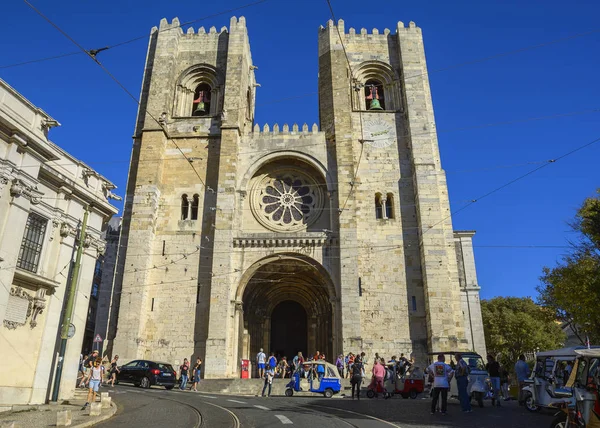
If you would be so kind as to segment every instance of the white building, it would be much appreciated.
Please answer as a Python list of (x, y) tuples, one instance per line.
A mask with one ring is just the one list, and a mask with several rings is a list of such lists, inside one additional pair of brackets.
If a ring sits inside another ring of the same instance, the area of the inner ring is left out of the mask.
[(75, 335), (68, 342), (59, 398), (70, 398), (75, 384), (93, 274), (97, 256), (104, 248), (104, 242), (99, 238), (107, 220), (118, 211), (108, 201), (115, 186), (102, 176), (48, 140), (48, 130), (60, 124), (31, 103), (0, 78), (0, 321), (0, 406), (43, 403), (50, 395), (53, 379), (57, 340), (61, 312), (66, 295), (68, 274), (78, 223), (82, 218), (86, 206), (90, 207), (85, 248), (76, 295), (73, 320)]

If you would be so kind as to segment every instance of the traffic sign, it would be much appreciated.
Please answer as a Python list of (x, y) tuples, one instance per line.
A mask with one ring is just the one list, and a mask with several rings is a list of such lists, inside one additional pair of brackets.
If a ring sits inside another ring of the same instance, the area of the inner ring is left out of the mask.
[(95, 336), (94, 343), (99, 343), (103, 341), (103, 340), (99, 334), (98, 334)]
[(68, 332), (68, 336), (67, 336), (69, 339), (73, 337), (75, 334), (76, 330), (75, 325), (71, 323), (69, 326)]

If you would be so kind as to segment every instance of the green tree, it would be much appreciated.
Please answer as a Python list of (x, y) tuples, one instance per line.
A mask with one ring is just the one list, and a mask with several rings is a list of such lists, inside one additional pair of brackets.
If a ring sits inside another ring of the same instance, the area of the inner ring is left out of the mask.
[(481, 305), (487, 350), (491, 354), (496, 355), (500, 354), (499, 359), (501, 364), (508, 368), (512, 368), (520, 354), (540, 350), (548, 350), (560, 348), (564, 342), (565, 336), (551, 313), (538, 305), (531, 298), (503, 297), (497, 297), (489, 300), (482, 300)]
[(593, 343), (600, 343), (600, 188), (597, 196), (585, 199), (570, 225), (577, 235), (577, 240), (572, 243), (572, 250), (553, 268), (544, 267), (541, 282), (537, 289), (539, 293), (538, 303), (553, 312), (556, 318), (571, 325), (576, 334), (583, 343), (587, 334)]

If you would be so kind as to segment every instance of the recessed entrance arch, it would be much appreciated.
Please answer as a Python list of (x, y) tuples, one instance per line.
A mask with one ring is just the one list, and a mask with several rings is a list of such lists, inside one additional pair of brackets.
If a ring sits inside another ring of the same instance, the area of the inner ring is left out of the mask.
[(334, 339), (335, 290), (328, 273), (321, 265), (309, 257), (299, 254), (281, 254), (261, 260), (246, 272), (238, 289), (237, 300), (241, 302), (243, 307), (239, 343), (239, 357), (253, 360), (261, 347), (267, 353), (272, 351), (291, 359), (299, 350), (306, 356), (318, 351), (325, 353), (328, 359), (333, 359)]

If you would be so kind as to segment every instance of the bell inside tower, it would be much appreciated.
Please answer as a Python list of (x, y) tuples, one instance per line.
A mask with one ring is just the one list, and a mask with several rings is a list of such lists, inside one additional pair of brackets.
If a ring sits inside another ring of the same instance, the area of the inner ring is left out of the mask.
[(365, 83), (365, 103), (367, 110), (385, 110), (384, 92), (383, 85), (378, 81), (374, 80), (370, 80)]
[(208, 84), (204, 83), (198, 86), (195, 91), (194, 96), (192, 114), (194, 116), (207, 116), (210, 114), (211, 94), (212, 89)]

